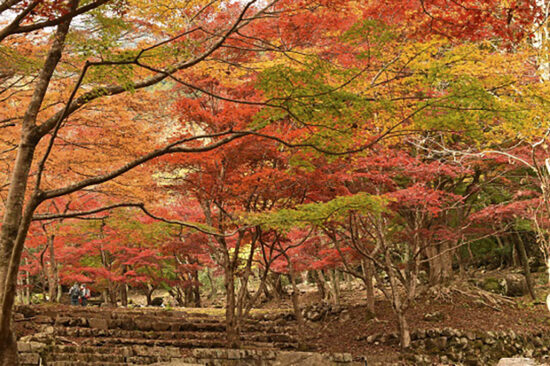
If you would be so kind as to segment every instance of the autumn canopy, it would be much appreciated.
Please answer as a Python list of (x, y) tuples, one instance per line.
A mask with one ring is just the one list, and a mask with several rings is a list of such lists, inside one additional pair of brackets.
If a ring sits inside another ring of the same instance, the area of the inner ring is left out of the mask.
[(427, 286), (441, 284), (478, 259), (464, 251), (481, 243), (500, 246), (503, 238), (535, 238), (531, 252), (549, 256), (549, 173), (544, 165), (547, 158), (549, 66), (545, 1), (533, 0), (347, 0), (204, 1), (200, 0), (3, 0), (0, 5), (0, 280), (0, 366), (17, 365), (16, 342), (11, 320), (15, 303), (40, 292), (45, 300), (57, 303), (73, 282), (86, 283), (108, 303), (128, 305), (128, 292), (142, 292), (151, 303), (154, 290), (166, 289), (179, 306), (201, 306), (201, 289), (208, 285), (215, 292), (215, 278), (223, 278), (228, 344), (238, 346), (242, 320), (282, 275), (295, 287), (300, 274), (312, 276), (326, 296), (337, 302), (336, 276), (343, 271), (363, 281), (369, 308), (374, 314), (375, 285), (391, 303), (399, 323), (401, 346), (411, 343), (406, 313), (418, 293), (419, 273), (427, 273)]

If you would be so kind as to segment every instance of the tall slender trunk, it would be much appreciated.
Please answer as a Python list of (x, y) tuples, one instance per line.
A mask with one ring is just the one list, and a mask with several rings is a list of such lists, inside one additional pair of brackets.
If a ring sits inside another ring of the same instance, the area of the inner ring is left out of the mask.
[(194, 279), (193, 293), (194, 295), (194, 306), (199, 308), (201, 307), (200, 290), (200, 284), (198, 271), (194, 271), (193, 275)]
[(397, 311), (396, 310), (396, 314), (398, 319), (399, 329), (399, 333), (400, 345), (402, 349), (405, 349), (410, 347), (411, 339), (409, 326), (404, 313), (401, 309)]
[(121, 306), (126, 307), (128, 306), (128, 285), (126, 284), (121, 284), (120, 286), (120, 290)]
[(326, 292), (325, 285), (322, 279), (319, 274), (320, 270), (319, 271), (315, 270), (314, 269), (311, 273), (314, 280), (315, 281), (319, 296), (322, 300), (324, 300), (326, 296)]
[(17, 353), (17, 348), (11, 322), (13, 307), (15, 299), (18, 272), (25, 240), (34, 210), (39, 203), (34, 198), (28, 203), (24, 215), (22, 212), (28, 176), (34, 153), (35, 145), (26, 144), (26, 139), (23, 137), (21, 146), (18, 151), (17, 157), (6, 204), (4, 218), (0, 234), (0, 366), (15, 366), (19, 364)]
[[(128, 285), (125, 283), (121, 283), (120, 286), (120, 290), (121, 306), (126, 307), (128, 304)], [(128, 268), (125, 264), (122, 269), (122, 273), (123, 275), (127, 272)]]
[(433, 245), (428, 245), (425, 249), (425, 255), (428, 262), (428, 269), (429, 285), (435, 285), (441, 282), (442, 266), (440, 257), (438, 256), (438, 252), (437, 248)]
[(229, 348), (238, 348), (240, 345), (240, 334), (238, 320), (236, 314), (236, 297), (234, 272), (230, 265), (225, 268), (224, 283), (226, 291), (226, 330), (227, 344)]
[(58, 298), (57, 294), (59, 281), (58, 277), (57, 262), (56, 264), (54, 244), (55, 236), (51, 234), (48, 238), (49, 260), (50, 264), (48, 270), (48, 282), (49, 288), (48, 294), (50, 302), (56, 302)]
[(369, 312), (373, 315), (375, 314), (375, 307), (374, 288), (374, 284), (373, 282), (374, 278), (373, 269), (374, 271), (373, 264), (369, 261), (362, 260), (363, 275), (365, 282), (366, 286), (367, 298), (367, 308)]
[(403, 350), (409, 347), (411, 342), (409, 326), (405, 316), (405, 306), (400, 293), (396, 271), (392, 263), (387, 251), (384, 256), (385, 265), (391, 289), (391, 298), (392, 306), (398, 320), (400, 345)]
[(332, 270), (328, 270), (330, 278), (330, 284), (331, 296), (334, 304), (335, 304), (340, 307), (340, 295), (339, 282), (338, 273), (336, 269)]
[[(25, 277), (25, 303), (26, 305), (30, 305), (32, 301), (32, 293), (31, 288), (30, 273), (26, 270), (24, 271)], [(25, 259), (25, 265), (27, 264)]]
[(516, 244), (523, 268), (525, 278), (526, 282), (530, 295), (533, 300), (536, 300), (536, 295), (533, 284), (533, 279), (532, 279), (530, 267), (526, 250), (523, 240), (519, 232), (516, 231), (517, 239)]
[(217, 295), (217, 288), (211, 273), (210, 267), (207, 267), (206, 270), (207, 278), (209, 282), (210, 286), (210, 292), (208, 296), (208, 297), (210, 300), (215, 298)]
[(152, 296), (154, 291), (154, 287), (149, 284), (147, 284), (145, 291), (147, 306), (152, 306)]
[[(25, 241), (34, 211), (40, 203), (38, 192), (34, 192), (25, 207), (25, 200), (30, 169), (34, 158), (35, 149), (41, 138), (37, 131), (36, 120), (41, 107), (53, 74), (61, 58), (66, 36), (68, 32), (72, 18), (71, 18), (57, 26), (53, 42), (35, 84), (33, 93), (22, 120), (22, 132), (10, 182), (7, 199), (5, 203), (4, 214), (0, 231), (0, 366), (18, 366), (17, 347), (11, 325), (13, 307), (15, 298), (18, 272)], [(77, 7), (79, 1), (75, 0), (70, 3), (73, 10)]]
[(294, 313), (296, 318), (298, 331), (298, 349), (305, 350), (305, 346), (304, 321), (301, 311), (300, 304), (300, 293), (298, 288), (296, 284), (296, 277), (291, 263), (289, 257), (285, 251), (285, 256), (287, 259), (289, 271), (289, 276), (292, 287), (292, 292), (291, 296), (292, 300)]

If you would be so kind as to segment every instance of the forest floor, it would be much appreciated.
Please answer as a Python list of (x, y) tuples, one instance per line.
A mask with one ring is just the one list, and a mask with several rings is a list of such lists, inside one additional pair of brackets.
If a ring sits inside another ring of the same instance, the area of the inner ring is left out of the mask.
[[(452, 328), (460, 330), (483, 331), (508, 331), (512, 330), (518, 334), (529, 334), (539, 332), (550, 332), (550, 313), (546, 306), (545, 299), (550, 290), (545, 283), (546, 277), (544, 273), (536, 273), (538, 298), (535, 302), (527, 296), (512, 298), (497, 296), (493, 297), (484, 292), (481, 297), (476, 287), (465, 281), (456, 280), (436, 290), (432, 289), (419, 296), (406, 314), (411, 330)], [(342, 285), (340, 311), (331, 315), (327, 314), (320, 320), (307, 322), (307, 343), (315, 347), (318, 351), (335, 353), (347, 352), (356, 357), (367, 356), (370, 365), (396, 364), (402, 356), (396, 339), (383, 344), (366, 341), (370, 335), (398, 333), (397, 322), (390, 303), (380, 295), (375, 303), (376, 314), (374, 318), (367, 310), (364, 291), (358, 285), (347, 287)], [(281, 313), (293, 313), (290, 298), (283, 299), (262, 304), (262, 308), (252, 311), (255, 317), (269, 316), (275, 318)], [(224, 309), (217, 304), (206, 304), (206, 308), (172, 308), (167, 310), (182, 311), (200, 316), (224, 317)], [(302, 308), (312, 307), (321, 302), (317, 292), (312, 289), (302, 294), (300, 301)], [(286, 326), (295, 326), (295, 321), (283, 321)], [(439, 314), (428, 321), (426, 314)], [(94, 312), (97, 307), (88, 307), (86, 311)], [(32, 329), (22, 330), (20, 334), (28, 333)]]
[[(534, 333), (538, 331), (550, 331), (550, 313), (544, 304), (531, 302), (526, 298), (519, 298), (512, 304), (501, 305), (498, 310), (483, 304), (473, 297), (459, 294), (448, 295), (444, 300), (434, 301), (427, 298), (417, 300), (413, 306), (407, 311), (407, 317), (411, 330), (438, 328), (442, 329), (447, 327), (461, 330), (488, 331), (513, 330), (519, 334)], [(375, 303), (376, 311), (376, 318), (370, 318), (365, 304), (354, 304), (344, 305), (349, 311), (349, 319), (328, 319), (324, 322), (314, 323), (309, 323), (310, 329), (316, 333), (314, 344), (323, 352), (349, 352), (355, 356), (368, 355), (369, 364), (377, 362), (383, 364), (397, 361), (401, 356), (399, 346), (396, 339), (392, 345), (384, 345), (369, 343), (365, 340), (369, 335), (380, 334), (390, 334), (398, 331), (396, 319), (389, 302), (380, 300)], [(443, 315), (441, 320), (425, 320), (425, 315), (439, 313)], [(354, 294), (345, 294), (353, 299)]]
[[(511, 298), (498, 296), (492, 297), (483, 291), (481, 297), (476, 287), (460, 280), (456, 280), (439, 289), (421, 295), (407, 311), (407, 318), (411, 331), (423, 329), (446, 328), (475, 331), (508, 331), (512, 330), (518, 334), (530, 334), (540, 332), (550, 332), (550, 315), (545, 300), (550, 291), (546, 283), (547, 278), (545, 273), (535, 273), (537, 296), (537, 300), (533, 301), (529, 296)], [(402, 356), (397, 340), (384, 345), (366, 342), (369, 335), (398, 333), (397, 321), (392, 309), (390, 302), (380, 296), (375, 303), (376, 313), (374, 319), (368, 311), (365, 300), (365, 290), (344, 289), (342, 291), (341, 307), (348, 310), (346, 316), (327, 317), (318, 322), (308, 322), (310, 341), (321, 352), (350, 352), (354, 357), (367, 356), (370, 364), (395, 364)], [(321, 301), (315, 292), (303, 294), (301, 306), (306, 307)], [(281, 303), (266, 305), (281, 308), (292, 308), (289, 299)], [(505, 275), (498, 272), (477, 273), (477, 278)], [(426, 314), (441, 314), (435, 319), (426, 320)]]

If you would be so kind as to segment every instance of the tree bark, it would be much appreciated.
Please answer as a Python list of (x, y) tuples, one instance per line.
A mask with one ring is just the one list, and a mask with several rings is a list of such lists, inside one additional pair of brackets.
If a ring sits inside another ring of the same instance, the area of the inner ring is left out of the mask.
[(55, 253), (54, 244), (55, 236), (53, 235), (48, 236), (49, 256), (49, 260), (50, 264), (48, 274), (48, 281), (49, 289), (48, 294), (49, 298), (49, 302), (57, 302), (58, 296), (57, 292), (59, 283), (57, 265), (55, 257)]
[(236, 316), (236, 307), (235, 284), (234, 272), (230, 265), (226, 269), (225, 267), (224, 283), (226, 291), (226, 328), (227, 344), (229, 348), (240, 348), (240, 334), (238, 324), (238, 320)]
[(326, 296), (326, 292), (325, 285), (323, 281), (319, 275), (319, 272), (316, 270), (311, 271), (311, 272), (317, 287), (318, 293), (321, 300), (324, 300)]
[(336, 269), (332, 269), (334, 270), (328, 270), (330, 278), (330, 282), (331, 296), (334, 304), (338, 306), (340, 306), (340, 298), (339, 279), (339, 275)]
[(210, 292), (208, 297), (210, 300), (214, 299), (217, 295), (217, 290), (216, 285), (212, 276), (211, 272), (210, 267), (207, 267), (206, 270), (207, 277), (210, 285)]
[(147, 303), (147, 306), (152, 306), (152, 296), (154, 291), (154, 287), (149, 284), (148, 284), (145, 290), (146, 299)]
[(200, 308), (201, 306), (200, 291), (200, 287), (199, 276), (198, 271), (194, 271), (193, 278), (194, 276), (194, 282), (195, 282), (193, 286), (194, 300), (194, 306)]
[(523, 240), (519, 232), (516, 231), (516, 235), (518, 239), (516, 242), (517, 248), (523, 268), (525, 278), (526, 282), (530, 295), (533, 300), (536, 300), (536, 295), (533, 284), (533, 280), (531, 274), (530, 267), (526, 250)]
[(121, 284), (120, 289), (121, 306), (126, 307), (128, 306), (128, 285), (126, 284)]
[(400, 345), (402, 349), (405, 349), (410, 347), (411, 340), (410, 335), (410, 331), (408, 323), (404, 314), (403, 311), (399, 310), (396, 313), (398, 318), (400, 339)]
[(292, 287), (292, 292), (291, 296), (293, 305), (293, 308), (297, 324), (298, 332), (297, 331), (298, 339), (298, 350), (305, 350), (305, 345), (304, 322), (300, 306), (300, 295), (299, 290), (296, 284), (296, 277), (289, 257), (285, 251), (285, 256), (287, 260), (288, 264), (289, 272), (289, 276)]
[(363, 275), (365, 279), (367, 298), (367, 308), (369, 312), (373, 315), (375, 314), (375, 304), (374, 291), (374, 287), (373, 278), (374, 280), (373, 269), (374, 271), (373, 264), (369, 261), (362, 260)]

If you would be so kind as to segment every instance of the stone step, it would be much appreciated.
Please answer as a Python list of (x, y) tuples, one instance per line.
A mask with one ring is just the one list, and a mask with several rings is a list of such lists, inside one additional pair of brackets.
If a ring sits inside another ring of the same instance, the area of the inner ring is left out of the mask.
[[(215, 331), (188, 332), (186, 331), (147, 331), (116, 329), (102, 329), (79, 327), (56, 327), (55, 332), (56, 336), (73, 337), (78, 337), (82, 338), (91, 337), (101, 338), (106, 337), (129, 338), (150, 339), (203, 339), (216, 340), (225, 338), (225, 332)], [(259, 342), (295, 342), (296, 340), (294, 336), (284, 333), (252, 332), (243, 332), (241, 336), (241, 340), (245, 341), (249, 340)]]
[(168, 319), (183, 319), (191, 321), (199, 322), (204, 320), (208, 321), (214, 319), (224, 320), (224, 316), (200, 314), (190, 314), (179, 311), (163, 311), (159, 312), (145, 311), (138, 311), (130, 310), (122, 311), (118, 309), (115, 310), (111, 309), (103, 311), (98, 310), (90, 311), (85, 311), (79, 310), (80, 308), (69, 308), (55, 313), (45, 314), (40, 314), (42, 315), (51, 317), (76, 318), (82, 317), (86, 318), (93, 317), (100, 317), (106, 319), (115, 319), (126, 320), (136, 318)]
[(51, 361), (46, 364), (49, 366), (128, 366), (128, 363), (106, 362), (102, 361), (98, 362), (94, 362), (78, 361), (74, 360), (72, 361)]
[[(171, 347), (183, 349), (202, 348), (223, 348), (227, 345), (225, 339), (209, 340), (200, 340), (196, 339), (186, 340), (156, 340), (129, 338), (73, 338), (74, 341), (85, 346), (106, 347), (116, 346), (120, 347), (127, 346), (143, 346), (151, 348), (156, 347)], [(243, 343), (243, 348), (254, 348), (268, 350), (276, 349), (291, 350), (297, 348), (297, 343), (293, 342), (259, 342), (249, 341)]]
[(68, 361), (91, 362), (101, 362), (124, 363), (127, 361), (127, 357), (123, 355), (115, 353), (83, 353), (73, 352), (69, 353), (63, 352), (55, 352), (55, 351), (46, 355), (45, 359), (48, 363), (55, 361)]
[(118, 365), (147, 365), (160, 362), (169, 362), (173, 360), (181, 359), (182, 355), (179, 349), (171, 347), (146, 347), (140, 346), (118, 347), (106, 347), (74, 346), (55, 346), (52, 351), (45, 356), (46, 365), (50, 365), (56, 362), (83, 365), (115, 364)]
[(102, 347), (87, 345), (57, 345), (52, 348), (53, 354), (96, 354), (110, 355), (115, 354), (123, 357), (140, 356), (147, 356), (159, 354), (172, 358), (181, 356), (181, 352), (178, 348), (172, 347), (152, 347), (137, 345), (121, 347), (116, 347), (112, 346), (108, 347)]
[[(62, 327), (68, 328), (73, 327), (86, 327), (105, 330), (110, 329), (135, 330), (144, 331), (172, 331), (219, 332), (225, 332), (225, 323), (216, 321), (205, 321), (198, 323), (176, 320), (159, 321), (158, 319), (133, 319), (126, 321), (119, 319), (90, 318), (76, 317), (58, 317), (55, 321), (55, 326), (59, 328)], [(265, 324), (255, 322), (253, 323), (243, 323), (242, 328), (243, 332), (289, 333), (290, 334), (295, 333), (295, 329), (289, 326), (265, 323)]]
[(225, 324), (220, 322), (212, 322), (194, 323), (179, 321), (168, 321), (150, 320), (138, 319), (126, 322), (112, 319), (92, 318), (80, 318), (70, 319), (64, 318), (62, 319), (57, 319), (55, 325), (58, 327), (86, 327), (105, 330), (110, 329), (138, 330), (143, 331), (225, 331)]

